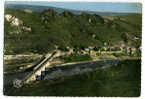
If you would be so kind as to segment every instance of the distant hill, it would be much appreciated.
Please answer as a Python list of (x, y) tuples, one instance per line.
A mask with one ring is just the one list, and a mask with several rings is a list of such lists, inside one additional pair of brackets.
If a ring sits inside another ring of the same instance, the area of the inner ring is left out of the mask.
[(84, 11), (76, 10), (68, 9), (60, 8), (45, 6), (37, 6), (31, 5), (17, 4), (6, 4), (5, 6), (5, 10), (6, 9), (21, 10), (22, 11), (26, 9), (27, 9), (31, 10), (35, 12), (39, 12), (39, 13), (47, 9), (52, 9), (56, 11), (57, 13), (61, 13), (65, 11), (66, 10), (72, 12), (74, 14), (82, 14), (80, 13), (85, 12), (89, 14), (96, 14), (102, 16), (121, 16), (133, 14), (135, 13), (117, 13), (113, 12), (115, 13), (109, 12), (102, 12), (88, 11)]

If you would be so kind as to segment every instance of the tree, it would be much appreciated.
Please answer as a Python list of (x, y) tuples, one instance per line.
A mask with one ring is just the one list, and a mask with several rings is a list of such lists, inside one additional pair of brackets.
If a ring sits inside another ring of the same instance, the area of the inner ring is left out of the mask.
[(124, 33), (126, 32), (122, 33), (121, 37), (126, 44), (128, 41), (128, 37), (126, 33)]

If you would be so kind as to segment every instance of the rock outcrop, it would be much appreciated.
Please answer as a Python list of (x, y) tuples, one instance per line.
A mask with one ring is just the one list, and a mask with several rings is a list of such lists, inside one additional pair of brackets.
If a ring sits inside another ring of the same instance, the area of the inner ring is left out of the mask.
[(22, 29), (23, 31), (27, 31), (31, 32), (32, 28), (31, 30), (31, 27), (29, 27), (23, 26)]
[(7, 15), (6, 13), (5, 18), (9, 23), (11, 21), (12, 17), (12, 15), (8, 14)]
[(27, 26), (24, 26), (23, 21), (14, 16), (10, 14), (6, 14), (5, 17), (6, 21), (9, 22), (12, 27), (14, 27), (14, 29), (13, 29), (8, 33), (13, 34), (19, 34), (25, 32), (31, 32), (32, 31), (31, 27)]
[(13, 18), (12, 22), (11, 20), (11, 25), (18, 26), (23, 24), (23, 21), (22, 21), (17, 18)]
[(9, 14), (6, 14), (5, 17), (6, 21), (11, 22), (9, 23), (13, 26), (16, 26), (23, 25), (23, 21), (20, 20), (16, 17)]

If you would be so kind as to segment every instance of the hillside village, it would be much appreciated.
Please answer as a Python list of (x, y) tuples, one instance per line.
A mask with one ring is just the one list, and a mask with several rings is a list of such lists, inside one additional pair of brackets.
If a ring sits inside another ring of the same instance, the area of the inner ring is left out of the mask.
[[(57, 14), (54, 10), (48, 9), (39, 14), (33, 12), (27, 11), (22, 12), (20, 11), (15, 11), (14, 14), (10, 14), (10, 11), (6, 12), (5, 17), (5, 25), (7, 25), (5, 31), (5, 50), (4, 48), (5, 57), (4, 55), (5, 64), (12, 64), (10, 60), (20, 60), (24, 58), (28, 59), (28, 63), (32, 61), (32, 62), (36, 60), (40, 60), (44, 54), (49, 52), (50, 51), (55, 50), (59, 50), (62, 54), (65, 53), (63, 57), (60, 57), (61, 61), (64, 61), (68, 58), (72, 59), (75, 55), (75, 58), (80, 57), (85, 57), (79, 60), (88, 60), (109, 59), (113, 59), (120, 58), (124, 56), (133, 57), (140, 57), (141, 53), (141, 40), (140, 31), (141, 31), (136, 24), (131, 24), (130, 26), (128, 21), (127, 23), (125, 17), (106, 16), (102, 17), (95, 15), (88, 15), (88, 14), (84, 12), (80, 15), (75, 15), (68, 11), (65, 11), (61, 14)], [(32, 14), (32, 19), (34, 15), (40, 17), (38, 17), (41, 22), (36, 24), (35, 23), (38, 21), (27, 23), (27, 19), (24, 20), (25, 17), (30, 17), (30, 19)], [(70, 35), (67, 31), (69, 31), (73, 25), (73, 24), (77, 24), (76, 25), (79, 30), (79, 31), (75, 29), (75, 28), (70, 31)], [(109, 34), (105, 35), (105, 31), (102, 29), (99, 29), (103, 27), (109, 30), (110, 31), (107, 31)], [(124, 24), (129, 27), (135, 30), (132, 31), (131, 29), (127, 30), (124, 28)], [(35, 63), (31, 64), (28, 64), (27, 68), (34, 66)], [(39, 34), (36, 34), (37, 32), (39, 33), (39, 32), (43, 33), (42, 37), (40, 38)], [(97, 33), (98, 29), (103, 32), (101, 34)], [(37, 24), (39, 24), (43, 23), (42, 27), (39, 25), (37, 28)], [(21, 19), (21, 17), (18, 13), (24, 14)], [(37, 40), (37, 39), (42, 41), (43, 43), (35, 41)], [(60, 38), (57, 39), (57, 35), (60, 35)], [(77, 20), (79, 24), (73, 22)], [(48, 45), (50, 49), (48, 49), (46, 45)], [(122, 21), (126, 23), (120, 23), (118, 22), (122, 22)], [(57, 29), (58, 27), (58, 29), (60, 33), (58, 33)], [(23, 70), (25, 68), (19, 67)], [(30, 25), (34, 23), (36, 25)], [(62, 24), (62, 27), (60, 27), (60, 24)], [(82, 32), (82, 35), (78, 34)], [(116, 37), (112, 38), (112, 37), (116, 35)], [(110, 32), (112, 31), (114, 33), (109, 33)], [(11, 38), (16, 38), (18, 39), (13, 39)], [(82, 26), (84, 27), (86, 28), (82, 28)], [(52, 32), (52, 34), (50, 33), (48, 32)], [(74, 32), (78, 32), (77, 34)], [(25, 38), (29, 36), (29, 38)], [(22, 61), (22, 63), (26, 63), (24, 62)], [(112, 23), (115, 22), (116, 20), (116, 23)], [(68, 61), (65, 62), (69, 62), (69, 59)], [(74, 20), (71, 19), (73, 18)], [(38, 29), (41, 28), (43, 29)], [(96, 30), (91, 30), (94, 29)], [(137, 33), (132, 33), (135, 32)], [(115, 34), (118, 33), (120, 34)], [(48, 39), (47, 37), (48, 34)], [(71, 36), (72, 38), (69, 37)], [(72, 40), (75, 39), (77, 40)], [(27, 58), (29, 57), (30, 59)]]
[[(9, 96), (70, 96), (104, 96), (102, 97), (111, 96), (136, 97), (140, 96), (141, 82), (141, 64), (142, 42), (142, 13), (105, 12), (83, 11), (67, 9), (58, 8), (46, 6), (42, 6), (11, 4), (6, 5), (4, 17), (4, 54), (3, 77), (4, 81), (3, 94)], [(127, 3), (130, 5), (134, 5), (135, 4)], [(126, 4), (121, 5), (126, 7)], [(39, 2), (35, 3), (39, 5)]]

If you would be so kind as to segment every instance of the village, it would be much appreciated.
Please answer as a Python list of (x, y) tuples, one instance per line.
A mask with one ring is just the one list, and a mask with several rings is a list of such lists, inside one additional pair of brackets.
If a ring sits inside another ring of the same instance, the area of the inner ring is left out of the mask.
[[(98, 48), (96, 47), (89, 47), (77, 50), (74, 48), (72, 48), (68, 46), (67, 45), (66, 49), (62, 49), (61, 47), (55, 46), (57, 51), (59, 55), (59, 57), (55, 59), (54, 58), (53, 64), (59, 64), (66, 63), (63, 57), (67, 57), (65, 59), (72, 57), (74, 55), (78, 55), (75, 58), (82, 56), (82, 59), (86, 55), (93, 61), (109, 60), (114, 59), (126, 59), (139, 58), (140, 56), (141, 51), (141, 47), (137, 49), (138, 48), (133, 47), (129, 47), (121, 46), (120, 47), (114, 46), (108, 47), (106, 42), (105, 44), (104, 42), (104, 46)], [(4, 64), (8, 67), (12, 66), (11, 65), (16, 65), (17, 68), (14, 69), (16, 69), (20, 70), (19, 71), (27, 69), (33, 67), (41, 61), (46, 54), (44, 55), (43, 55), (36, 53), (37, 54), (31, 53), (28, 53), (24, 54), (8, 55), (4, 55)], [(88, 61), (88, 59), (85, 59), (85, 58), (80, 61)], [(49, 52), (48, 52), (47, 54), (49, 54)], [(9, 73), (6, 71), (5, 71), (5, 72)], [(17, 62), (17, 66), (16, 64)], [(13, 69), (12, 71), (14, 71)], [(51, 53), (51, 50), (50, 52)], [(69, 61), (68, 62), (69, 64)], [(16, 66), (13, 66), (14, 67)]]
[[(68, 46), (64, 49), (62, 49), (62, 48), (55, 45), (56, 49), (61, 51), (61, 54), (67, 55), (67, 56), (75, 54), (82, 55), (88, 54), (89, 55), (92, 57), (96, 57), (100, 55), (98, 54), (120, 54), (124, 55), (123, 54), (127, 56), (137, 56), (137, 53), (141, 53), (141, 47), (138, 48), (126, 46), (125, 45), (121, 46), (109, 46), (108, 48), (107, 43), (104, 43), (104, 46), (100, 47), (96, 47), (90, 46), (86, 48), (79, 49), (79, 51), (77, 48), (77, 50), (74, 48), (72, 48)], [(8, 60), (21, 58), (28, 57), (35, 57), (37, 56), (42, 57), (42, 55), (35, 53), (37, 54), (32, 53), (28, 53), (26, 54), (10, 55), (4, 55), (4, 60)]]
[[(119, 47), (107, 47), (107, 45), (108, 44), (104, 43), (104, 46), (100, 48), (97, 49), (96, 47), (90, 47), (75, 51), (75, 49), (67, 46), (65, 50), (65, 51), (60, 48), (57, 46), (56, 45), (56, 50), (48, 52), (48, 53), (44, 55), (34, 54), (33, 53), (20, 55), (7, 55), (4, 57), (6, 62), (5, 63), (5, 64), (9, 64), (8, 61), (11, 62), (15, 60), (20, 61), (22, 59), (26, 59), (31, 58), (35, 60), (35, 59), (39, 58), (42, 60), (38, 62), (40, 63), (34, 64), (30, 66), (30, 64), (24, 67), (19, 67), (20, 70), (28, 69), (29, 68), (34, 67), (33, 69), (33, 73), (30, 75), (26, 76), (26, 79), (25, 77), (23, 82), (23, 80), (19, 80), (17, 79), (13, 81), (14, 86), (17, 88), (18, 88), (24, 85), (19, 83), (23, 83), (27, 83), (40, 79), (42, 79), (42, 76), (46, 75), (45, 74), (41, 72), (46, 72), (47, 69), (55, 67), (58, 65), (60, 68), (60, 66), (64, 67), (64, 66), (84, 64), (92, 62), (99, 62), (104, 61), (105, 64), (105, 61), (109, 60), (114, 61), (112, 60), (116, 61), (116, 59), (121, 59), (120, 57), (123, 56), (129, 56), (130, 60), (131, 59), (135, 58), (140, 57), (136, 54), (139, 53), (140, 49), (133, 48), (129, 47), (125, 48)], [(80, 56), (85, 55), (89, 55), (92, 59), (91, 61), (85, 60), (81, 62), (72, 62), (66, 63), (62, 62), (61, 57), (64, 56), (70, 57), (75, 54), (76, 54)], [(104, 56), (103, 58), (98, 61), (97, 58), (100, 56)], [(73, 72), (73, 74), (77, 73), (76, 68)], [(101, 68), (107, 67), (109, 65), (103, 65), (105, 66)], [(113, 58), (112, 55), (113, 55), (115, 56)], [(122, 58), (123, 61), (125, 59), (123, 58)], [(55, 75), (58, 74), (57, 72)], [(118, 55), (119, 53), (119, 56), (116, 56)], [(107, 56), (108, 58), (108, 59), (106, 58)], [(113, 54), (117, 54), (115, 55)], [(132, 57), (133, 55), (134, 57)], [(116, 65), (115, 63), (114, 65)], [(120, 58), (117, 58), (118, 57)]]

